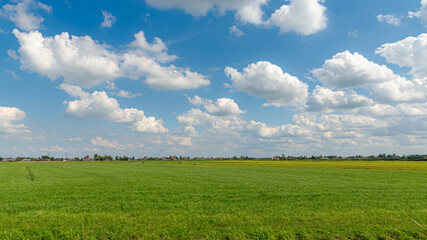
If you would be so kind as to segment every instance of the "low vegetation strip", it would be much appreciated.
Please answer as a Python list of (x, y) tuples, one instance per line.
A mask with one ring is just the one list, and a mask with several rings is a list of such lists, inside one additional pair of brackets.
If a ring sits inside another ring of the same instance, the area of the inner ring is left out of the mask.
[[(104, 162), (60, 162), (54, 163), (0, 163), (0, 239), (427, 239), (427, 171), (392, 170), (388, 171), (355, 169), (270, 167), (249, 166), (186, 164), (156, 164)], [(28, 181), (28, 166), (36, 177), (34, 181)]]
[(314, 161), (307, 160), (301, 161), (289, 161), (277, 160), (273, 161), (269, 160), (226, 160), (218, 161), (203, 160), (201, 161), (147, 161), (147, 163), (156, 164), (169, 164), (198, 165), (234, 166), (246, 166), (269, 167), (284, 167), (307, 168), (326, 168), (349, 169), (366, 169), (389, 170), (412, 170), (427, 171), (427, 161), (337, 161), (326, 161), (328, 160)]

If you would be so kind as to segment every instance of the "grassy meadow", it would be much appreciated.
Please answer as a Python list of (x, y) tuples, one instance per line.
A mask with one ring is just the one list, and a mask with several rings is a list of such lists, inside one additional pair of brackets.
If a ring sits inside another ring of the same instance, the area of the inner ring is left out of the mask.
[(74, 162), (40, 163), (0, 163), (0, 239), (427, 239), (427, 162), (338, 162), (330, 161), (320, 162), (250, 161), (190, 162)]

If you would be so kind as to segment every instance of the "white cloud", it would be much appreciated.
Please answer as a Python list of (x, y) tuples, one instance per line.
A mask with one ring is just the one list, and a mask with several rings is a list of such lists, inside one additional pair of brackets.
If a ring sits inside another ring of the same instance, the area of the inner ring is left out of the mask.
[(376, 54), (383, 56), (387, 62), (395, 64), (401, 67), (410, 67), (411, 69), (409, 73), (414, 77), (410, 80), (400, 76), (390, 80), (390, 81), (378, 84), (373, 87), (374, 91), (373, 96), (380, 101), (388, 103), (401, 103), (405, 102), (409, 103), (414, 102), (422, 103), (427, 101), (427, 34), (422, 34), (417, 37), (408, 37), (400, 41), (393, 43), (386, 43), (376, 50)]
[(116, 21), (115, 15), (114, 17), (111, 13), (110, 13), (106, 11), (102, 11), (103, 17), (104, 17), (104, 21), (101, 23), (100, 27), (103, 28), (111, 28)]
[(122, 109), (116, 99), (110, 98), (108, 96), (104, 91), (100, 92), (96, 91), (91, 94), (85, 92), (79, 87), (63, 84), (59, 87), (64, 90), (72, 96), (81, 98), (78, 100), (64, 102), (67, 106), (66, 110), (66, 114), (71, 117), (78, 119), (97, 119), (111, 122), (131, 124), (131, 129), (137, 132), (152, 133), (165, 133), (169, 131), (163, 126), (162, 120), (157, 120), (153, 117), (146, 117), (142, 110), (131, 108), (126, 108)]
[(26, 126), (22, 124), (16, 125), (11, 122), (19, 121), (22, 121), (26, 116), (25, 112), (17, 108), (11, 107), (1, 107), (0, 105), (0, 135), (3, 131), (3, 133), (30, 133), (30, 131)]
[(244, 35), (244, 32), (241, 30), (235, 25), (233, 25), (233, 26), (229, 28), (229, 31), (230, 35), (237, 36), (235, 37), (240, 37)]
[(239, 107), (237, 103), (235, 103), (233, 99), (225, 98), (219, 98), (215, 103), (209, 104), (204, 106), (208, 113), (209, 113), (215, 116), (222, 116), (235, 115), (242, 114), (246, 112), (239, 109)]
[(274, 106), (278, 107), (283, 106), (300, 106), (304, 104), (308, 96), (308, 85), (302, 82), (297, 78), (287, 73), (284, 73), (280, 67), (265, 61), (251, 64), (247, 67), (243, 69), (243, 73), (238, 72), (238, 70), (230, 67), (226, 67), (225, 70), (226, 75), (233, 81), (233, 87), (240, 91), (248, 93), (260, 97), (264, 97), (270, 101), (263, 106)]
[(84, 99), (89, 98), (91, 94), (87, 92), (86, 92), (80, 87), (66, 84), (62, 83), (58, 88), (64, 90), (69, 95), (76, 98), (80, 98)]
[(160, 39), (156, 38), (153, 44), (147, 42), (143, 32), (134, 35), (136, 40), (129, 44), (124, 53), (116, 53), (107, 45), (98, 43), (88, 36), (79, 37), (70, 35), (66, 32), (52, 37), (43, 37), (41, 33), (37, 31), (27, 33), (19, 32), (16, 28), (13, 32), (18, 39), (21, 46), (19, 50), (20, 56), (21, 68), (36, 72), (53, 80), (63, 78), (64, 82), (89, 88), (103, 83), (111, 85), (115, 79), (123, 77), (135, 79), (145, 78), (145, 82), (155, 89), (168, 90), (191, 89), (209, 85), (210, 81), (203, 75), (193, 72), (186, 68), (179, 68), (173, 65), (164, 66), (160, 64), (177, 59), (176, 56), (171, 56), (166, 53), (167, 47)]
[(310, 131), (307, 129), (303, 127), (297, 125), (291, 124), (279, 126), (268, 126), (267, 124), (253, 121), (250, 121), (248, 125), (247, 124), (247, 129), (250, 130), (255, 131), (258, 136), (258, 137), (267, 138), (291, 137), (300, 136), (305, 136), (309, 135)]
[(34, 12), (38, 11), (37, 10), (41, 9), (50, 14), (52, 7), (42, 3), (35, 0), (17, 0), (13, 1), (16, 5), (11, 4), (7, 4), (3, 5), (2, 9), (0, 12), (0, 16), (3, 15), (7, 17), (10, 21), (14, 22), (17, 27), (25, 31), (29, 31), (40, 28), (41, 23), (44, 21), (44, 18)]
[(290, 3), (287, 5), (283, 5), (272, 14), (270, 19), (266, 22), (268, 26), (278, 26), (282, 33), (290, 32), (292, 31), (304, 35), (309, 35), (315, 33), (324, 29), (327, 27), (327, 22), (328, 20), (325, 14), (326, 8), (323, 4), (324, 0), (290, 0)]
[(206, 109), (209, 114), (216, 116), (221, 116), (238, 115), (247, 112), (240, 109), (237, 103), (235, 103), (233, 99), (225, 98), (220, 98), (215, 102), (209, 99), (202, 98), (196, 95), (192, 98), (188, 98), (189, 102), (193, 104), (194, 105), (198, 106), (202, 105)]
[(99, 44), (88, 36), (80, 37), (70, 36), (65, 32), (54, 37), (43, 37), (41, 33), (37, 31), (33, 31), (28, 33), (20, 32), (16, 28), (13, 32), (18, 39), (21, 46), (19, 50), (21, 63), (22, 68), (36, 72), (53, 80), (62, 77), (66, 83), (81, 85), (87, 87), (98, 85), (103, 82), (109, 82), (121, 76), (120, 68), (118, 62), (118, 58), (115, 54), (108, 50), (108, 46)]
[(53, 146), (46, 148), (41, 148), (40, 151), (45, 152), (49, 152), (49, 154), (55, 153), (59, 153), (66, 152), (66, 150), (61, 147), (60, 147), (56, 145), (54, 146)]
[(416, 12), (409, 12), (408, 15), (409, 18), (418, 18), (421, 22), (422, 23), (427, 27), (427, 0), (422, 0), (420, 9)]
[[(241, 130), (245, 127), (245, 122), (240, 115), (217, 116), (204, 112), (199, 109), (194, 108), (186, 113), (182, 114), (177, 117), (177, 120), (181, 125), (186, 126), (194, 127), (195, 126), (207, 126), (211, 127), (212, 131), (217, 132), (232, 132), (236, 131)], [(195, 134), (191, 129), (187, 129), (191, 133)]]
[(250, 121), (247, 126), (247, 130), (254, 132), (258, 137), (265, 138), (281, 139), (283, 140), (291, 138), (304, 144), (309, 144), (312, 142), (317, 142), (325, 145), (324, 139), (328, 142), (333, 142), (348, 138), (353, 138), (365, 136), (369, 136), (374, 131), (388, 126), (388, 124), (384, 121), (367, 116), (351, 114), (324, 114), (301, 113), (293, 116), (292, 123), (279, 126), (268, 126), (267, 124), (253, 121)]
[(385, 82), (398, 78), (398, 76), (394, 74), (392, 70), (383, 65), (379, 65), (370, 61), (357, 52), (353, 54), (348, 51), (337, 54), (331, 59), (326, 60), (322, 68), (312, 70), (311, 73), (326, 87), (336, 89), (343, 89), (367, 86), (373, 84)]
[(67, 138), (64, 140), (71, 142), (83, 141), (83, 138), (77, 137), (75, 138)]
[(427, 34), (425, 33), (415, 37), (408, 37), (400, 41), (394, 43), (390, 43), (384, 44), (376, 50), (376, 54), (378, 54), (385, 58), (387, 62), (391, 63), (396, 64), (401, 67), (410, 67), (411, 69), (410, 74), (417, 78), (427, 78)]
[(101, 138), (103, 137), (98, 136), (93, 139), (91, 139), (91, 143), (95, 146), (103, 147), (106, 148), (110, 148), (117, 149), (121, 147), (116, 141), (111, 141)]
[(166, 142), (169, 145), (177, 145), (181, 146), (190, 147), (192, 146), (192, 138), (190, 137), (186, 137), (171, 135), (172, 136), (168, 136)]
[(133, 94), (132, 92), (123, 90), (119, 90), (116, 95), (119, 97), (124, 98), (133, 98), (143, 95), (140, 93)]
[[(269, 27), (276, 26), (280, 28), (281, 32), (288, 32), (293, 31), (305, 35), (310, 35), (326, 28), (327, 24), (327, 18), (325, 15), (326, 7), (322, 4), (325, 0), (290, 0), (290, 3), (283, 5), (273, 13), (266, 22), (263, 17), (265, 13), (262, 8), (269, 1), (265, 0), (235, 0), (231, 1), (223, 0), (145, 0), (150, 5), (162, 9), (170, 9), (175, 8), (182, 9), (188, 13), (196, 17), (201, 16), (205, 16), (209, 10), (216, 10), (221, 14), (227, 11), (236, 11), (235, 18), (245, 23), (250, 23), (259, 26)], [(238, 36), (242, 35), (242, 32), (234, 25), (229, 31)]]
[(145, 56), (154, 59), (159, 62), (163, 63), (173, 61), (177, 59), (178, 57), (174, 55), (170, 55), (167, 53), (168, 49), (165, 43), (159, 38), (155, 36), (153, 43), (148, 42), (143, 31), (141, 31), (134, 35), (136, 39), (128, 45), (129, 49), (128, 51), (134, 55), (139, 56)]
[(375, 105), (366, 106), (359, 109), (358, 108), (358, 112), (360, 115), (364, 115), (374, 117), (394, 116), (399, 114), (399, 112), (396, 108), (396, 107), (386, 104), (373, 104)]
[(390, 103), (413, 102), (427, 102), (427, 79), (423, 80), (416, 79), (410, 80), (400, 77), (390, 81), (379, 84), (374, 85), (373, 89), (374, 89), (373, 97), (378, 100), (382, 102)]
[(390, 25), (399, 26), (401, 23), (401, 19), (392, 14), (385, 15), (381, 14), (380, 14), (376, 16), (376, 17), (379, 22), (386, 23)]
[(178, 129), (178, 133), (185, 136), (194, 136), (198, 133), (197, 132), (193, 126), (180, 126)]
[(187, 96), (188, 101), (192, 104), (196, 106), (200, 106), (205, 105), (212, 104), (213, 101), (209, 99), (203, 98), (199, 96), (196, 95), (192, 97), (193, 98)]
[(335, 112), (339, 112), (346, 111), (359, 108), (361, 107), (373, 105), (374, 103), (372, 100), (365, 96), (359, 95), (354, 91), (333, 91), (324, 87), (316, 86), (311, 97), (310, 98), (307, 103), (307, 110), (311, 111), (322, 112), (328, 111)]
[(257, 24), (262, 24), (263, 20), (262, 19), (263, 12), (261, 8), (265, 3), (266, 5), (267, 0), (235, 0), (231, 1), (223, 0), (145, 0), (148, 4), (157, 8), (163, 9), (167, 9), (176, 8), (182, 9), (189, 14), (196, 16), (205, 16), (209, 10), (216, 9), (222, 14), (226, 11), (236, 11), (236, 18), (248, 23)]

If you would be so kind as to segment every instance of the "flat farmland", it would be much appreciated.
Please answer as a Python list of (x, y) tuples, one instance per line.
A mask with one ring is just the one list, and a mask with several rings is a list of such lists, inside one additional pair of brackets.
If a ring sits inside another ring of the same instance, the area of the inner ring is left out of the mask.
[(22, 163), (0, 163), (0, 239), (423, 239), (427, 238), (427, 162), (385, 162), (351, 161), (347, 162), (327, 161), (318, 162), (302, 161), (209, 161), (203, 162), (82, 162)]

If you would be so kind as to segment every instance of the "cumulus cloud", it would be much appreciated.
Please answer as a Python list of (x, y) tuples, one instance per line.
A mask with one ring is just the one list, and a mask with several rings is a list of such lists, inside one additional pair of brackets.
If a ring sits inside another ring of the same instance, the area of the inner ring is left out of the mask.
[(267, 22), (267, 26), (275, 26), (279, 27), (282, 33), (290, 32), (292, 31), (304, 35), (309, 35), (315, 33), (324, 29), (327, 27), (327, 18), (325, 14), (326, 8), (323, 4), (324, 0), (290, 0), (290, 3), (287, 5), (283, 5), (272, 14), (271, 17)]
[(150, 133), (165, 133), (169, 131), (163, 126), (162, 120), (157, 120), (153, 117), (146, 117), (143, 111), (133, 108), (121, 108), (116, 99), (111, 98), (103, 91), (100, 92), (96, 91), (91, 94), (83, 91), (80, 87), (70, 86), (66, 84), (62, 84), (60, 88), (67, 92), (70, 96), (79, 97), (79, 100), (64, 102), (67, 106), (66, 110), (66, 114), (71, 117), (78, 119), (95, 119), (118, 123), (125, 123), (131, 125), (131, 129), (137, 132)]
[(30, 133), (30, 131), (25, 125), (21, 124), (15, 125), (17, 124), (13, 124), (13, 122), (18, 121), (22, 121), (26, 116), (25, 112), (17, 108), (11, 107), (1, 107), (0, 105), (0, 134), (3, 133)]
[(411, 80), (401, 77), (389, 81), (379, 84), (374, 85), (373, 88), (374, 91), (373, 96), (376, 99), (382, 102), (389, 103), (414, 102), (427, 102), (427, 79), (423, 80), (415, 79)]
[(15, 5), (11, 4), (7, 4), (3, 5), (2, 9), (0, 12), (0, 16), (6, 16), (10, 21), (14, 22), (17, 27), (25, 31), (29, 31), (40, 28), (41, 24), (45, 19), (36, 13), (40, 9), (50, 14), (52, 7), (35, 0), (16, 0), (14, 1)]
[(409, 12), (408, 15), (409, 18), (418, 18), (421, 22), (422, 23), (427, 27), (427, 0), (422, 0), (420, 9), (416, 12)]
[(400, 67), (407, 67), (411, 68), (409, 74), (413, 76), (413, 78), (409, 79), (399, 76), (390, 80), (390, 81), (374, 85), (374, 92), (373, 96), (381, 102), (392, 103), (421, 103), (427, 101), (427, 34), (422, 34), (417, 37), (408, 37), (400, 41), (393, 43), (386, 43), (376, 50), (376, 54), (383, 56), (387, 62), (396, 64)]
[(381, 14), (380, 14), (376, 16), (376, 17), (379, 22), (386, 23), (390, 25), (399, 26), (401, 23), (401, 19), (392, 14), (385, 15)]
[(183, 126), (191, 128), (184, 129), (193, 135), (195, 134), (194, 126), (206, 126), (211, 127), (212, 131), (217, 132), (229, 132), (229, 133), (242, 130), (245, 126), (245, 122), (240, 115), (236, 115), (216, 116), (206, 112), (204, 112), (199, 109), (194, 108), (186, 113), (180, 115), (176, 118), (179, 123)]
[(400, 76), (395, 75), (391, 69), (383, 65), (379, 65), (370, 61), (360, 54), (356, 52), (354, 54), (348, 51), (336, 54), (332, 59), (327, 59), (321, 68), (310, 71), (319, 81), (323, 83), (323, 86), (334, 89), (344, 89), (358, 87), (362, 87), (378, 83), (389, 81), (397, 78)]
[[(324, 0), (290, 0), (290, 4), (285, 4), (275, 11), (267, 21), (263, 18), (265, 13), (262, 8), (269, 1), (265, 0), (236, 0), (232, 1), (216, 0), (145, 0), (150, 5), (162, 9), (167, 9), (176, 8), (181, 9), (194, 16), (205, 16), (209, 10), (215, 9), (222, 14), (227, 11), (235, 11), (235, 18), (245, 23), (250, 23), (259, 26), (270, 27), (275, 26), (280, 28), (283, 33), (292, 31), (304, 35), (310, 35), (326, 28), (327, 24), (327, 18), (325, 14), (326, 8), (323, 4)], [(230, 29), (230, 33), (240, 36), (244, 34), (235, 25)]]
[(121, 146), (115, 141), (111, 141), (101, 138), (103, 137), (98, 136), (93, 139), (91, 139), (91, 141), (92, 145), (100, 147), (109, 148), (117, 149)]
[(267, 0), (236, 0), (232, 1), (216, 0), (145, 0), (148, 4), (157, 8), (163, 9), (167, 9), (176, 8), (182, 9), (189, 14), (196, 16), (205, 16), (209, 10), (213, 9), (217, 9), (220, 13), (224, 13), (226, 11), (236, 11), (236, 18), (248, 23), (257, 24), (262, 24), (263, 20), (262, 21), (263, 12), (261, 7), (266, 4)]
[(305, 142), (310, 141), (310, 139), (319, 138), (329, 138), (333, 135), (337, 136), (337, 138), (345, 138), (346, 133), (353, 132), (359, 132), (360, 135), (367, 135), (370, 130), (386, 127), (387, 123), (383, 121), (367, 116), (351, 114), (322, 114), (320, 115), (308, 113), (301, 113), (293, 116), (292, 123), (279, 126), (269, 126), (263, 123), (250, 122), (249, 129), (255, 130), (260, 137), (270, 138), (287, 137), (303, 137)]
[(406, 120), (410, 120), (407, 117), (421, 116), (426, 117), (427, 115), (427, 103), (400, 103), (402, 104), (397, 104), (393, 106), (386, 104), (375, 104), (371, 106), (360, 108), (357, 114), (370, 116), (380, 118), (388, 117), (389, 118), (396, 118), (404, 119), (400, 122), (404, 123)]
[(298, 78), (286, 73), (279, 67), (266, 61), (261, 61), (259, 62), (250, 64), (249, 66), (243, 69), (243, 73), (241, 73), (236, 69), (230, 67), (226, 67), (225, 70), (226, 75), (231, 79), (234, 88), (241, 92), (245, 92), (258, 97), (265, 97), (269, 102), (264, 104), (264, 106), (274, 106), (278, 107), (283, 106), (300, 106), (304, 104), (308, 96), (308, 85), (300, 81)]
[(351, 110), (366, 106), (373, 105), (373, 101), (367, 97), (358, 94), (354, 91), (333, 91), (324, 87), (316, 86), (311, 97), (310, 98), (307, 103), (307, 110), (311, 111), (322, 112), (339, 112)]
[(246, 126), (248, 130), (256, 132), (258, 136), (258, 137), (267, 138), (291, 137), (300, 136), (308, 136), (310, 132), (309, 133), (309, 129), (294, 124), (290, 124), (279, 126), (268, 126), (267, 124), (259, 122), (254, 121), (250, 121), (248, 125)]
[(191, 137), (187, 137), (172, 135), (167, 137), (166, 142), (169, 146), (170, 145), (174, 146), (175, 145), (187, 147), (191, 147), (192, 145), (192, 139)]
[(393, 43), (388, 43), (384, 44), (376, 50), (376, 53), (385, 58), (387, 62), (391, 63), (396, 64), (401, 67), (410, 67), (411, 69), (410, 74), (417, 78), (427, 78), (427, 34), (423, 33), (417, 37), (408, 37), (400, 41)]
[(82, 86), (88, 88), (102, 84), (111, 84), (115, 79), (123, 77), (134, 79), (145, 78), (145, 82), (153, 88), (165, 90), (191, 89), (209, 85), (210, 81), (204, 76), (195, 72), (191, 72), (188, 68), (180, 68), (173, 65), (163, 66), (162, 64), (176, 59), (176, 56), (167, 55), (167, 48), (161, 39), (155, 38), (154, 43), (148, 43), (142, 31), (135, 35), (135, 40), (127, 46), (126, 51), (122, 53), (118, 53), (112, 50), (110, 46), (98, 43), (88, 36), (79, 37), (70, 35), (66, 32), (52, 37), (44, 37), (38, 30), (27, 33), (21, 32), (15, 29), (13, 32), (21, 46), (18, 50), (20, 54), (21, 68), (36, 72), (53, 80), (62, 78), (65, 83)]
[(246, 111), (241, 110), (238, 105), (233, 99), (227, 98), (220, 98), (215, 102), (209, 99), (202, 98), (196, 95), (192, 98), (188, 98), (189, 102), (196, 106), (203, 105), (206, 110), (209, 114), (216, 116), (222, 116), (237, 115), (245, 113)]
[(124, 98), (133, 98), (143, 95), (140, 93), (133, 94), (132, 92), (123, 90), (119, 90), (116, 95), (119, 97)]
[(103, 17), (104, 17), (104, 21), (101, 23), (100, 27), (103, 28), (111, 28), (116, 21), (115, 15), (114, 17), (111, 13), (110, 13), (106, 11), (102, 11)]
[(245, 111), (240, 110), (238, 104), (234, 102), (234, 100), (233, 99), (225, 98), (219, 98), (215, 103), (209, 104), (204, 106), (208, 113), (209, 113), (215, 116), (221, 116), (236, 115), (245, 113)]

